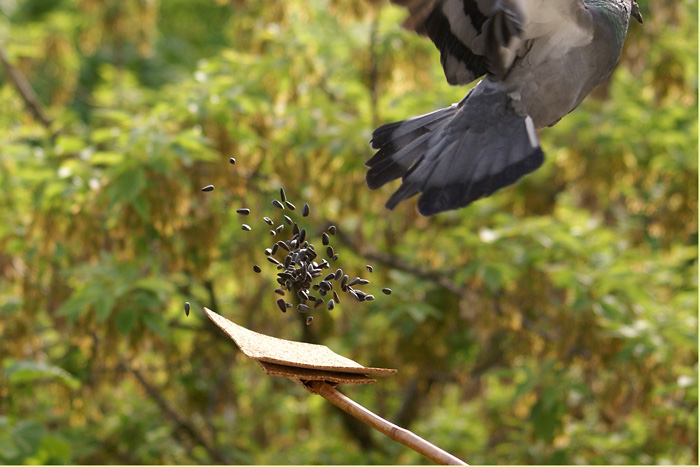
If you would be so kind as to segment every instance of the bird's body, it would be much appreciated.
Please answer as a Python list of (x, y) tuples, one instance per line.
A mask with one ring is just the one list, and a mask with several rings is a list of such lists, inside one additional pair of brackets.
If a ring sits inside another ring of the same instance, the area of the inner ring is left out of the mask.
[(635, 0), (397, 0), (412, 11), (407, 24), (418, 32), (429, 36), (441, 52), (441, 62), (449, 84), (467, 84), (485, 75), (460, 103), (433, 113), (378, 128), (373, 134), (372, 146), (379, 151), (368, 162), (367, 183), (372, 190), (401, 176), (403, 183), (386, 204), (390, 209), (403, 200), (418, 193), (422, 194), (417, 207), (422, 214), (429, 215), (464, 206), (505, 186), (539, 167), (544, 159), (535, 130), (555, 123), (578, 106), (590, 91), (611, 73), (619, 57), (631, 14), (641, 20)]

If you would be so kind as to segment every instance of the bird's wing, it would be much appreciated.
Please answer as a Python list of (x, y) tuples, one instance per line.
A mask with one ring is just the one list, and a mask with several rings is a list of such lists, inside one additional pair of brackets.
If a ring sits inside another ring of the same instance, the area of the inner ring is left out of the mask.
[(448, 82), (453, 85), (466, 84), (487, 73), (494, 79), (504, 79), (517, 57), (527, 56), (534, 66), (554, 52), (564, 54), (570, 47), (584, 44), (591, 40), (593, 32), (592, 17), (582, 0), (391, 0), (396, 4), (406, 7), (410, 14), (404, 26), (430, 38), (440, 51), (443, 69)]

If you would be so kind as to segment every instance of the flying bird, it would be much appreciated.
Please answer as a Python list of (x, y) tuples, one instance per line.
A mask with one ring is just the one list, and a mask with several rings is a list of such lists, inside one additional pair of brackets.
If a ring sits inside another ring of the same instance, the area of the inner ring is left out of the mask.
[(424, 217), (466, 206), (476, 200), (488, 196), (541, 166), (544, 156), (535, 130), (554, 124), (578, 106), (592, 90), (609, 76), (618, 61), (631, 17), (643, 22), (636, 0), (391, 0), (408, 8), (410, 14), (404, 25), (422, 35), (427, 35), (439, 50), (442, 67), (448, 83), (452, 85), (465, 85), (483, 76), (482, 80), (457, 104), (428, 114), (381, 126), (373, 132), (371, 145), (378, 152), (364, 164), (369, 168), (365, 178), (369, 188), (376, 189), (401, 176), (402, 183), (385, 205), (391, 210), (402, 201), (419, 193), (418, 210)]

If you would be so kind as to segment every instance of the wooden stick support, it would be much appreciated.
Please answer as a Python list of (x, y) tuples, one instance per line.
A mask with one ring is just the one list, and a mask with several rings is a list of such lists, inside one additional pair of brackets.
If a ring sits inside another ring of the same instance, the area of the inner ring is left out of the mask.
[(313, 391), (351, 415), (394, 440), (406, 446), (440, 464), (447, 465), (468, 465), (463, 461), (429, 442), (415, 434), (388, 421), (368, 410), (341, 393), (328, 383), (321, 381), (311, 381), (307, 383)]
[(432, 444), (413, 433), (388, 421), (366, 409), (335, 389), (338, 384), (364, 384), (377, 382), (374, 377), (390, 375), (396, 373), (395, 369), (365, 367), (354, 361), (335, 353), (325, 346), (281, 339), (254, 332), (236, 324), (204, 307), (205, 314), (230, 337), (246, 356), (258, 362), (266, 373), (270, 375), (286, 377), (299, 384), (313, 394), (317, 394), (351, 415), (394, 440), (438, 463), (446, 465), (468, 465), (463, 461)]

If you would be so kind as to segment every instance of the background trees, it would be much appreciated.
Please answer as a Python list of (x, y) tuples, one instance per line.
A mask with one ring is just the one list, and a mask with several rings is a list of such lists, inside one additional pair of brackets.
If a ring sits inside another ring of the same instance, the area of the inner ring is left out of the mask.
[[(632, 25), (620, 66), (582, 107), (540, 136), (548, 161), (517, 185), (465, 209), (425, 220), (410, 201), (389, 215), (382, 206), (392, 187), (370, 193), (362, 183), (371, 130), (379, 124), (436, 109), (461, 99), (466, 89), (446, 86), (433, 45), (398, 28), (405, 13), (382, 2), (347, 0), (229, 1), (27, 0), (0, 3), (0, 42), (10, 64), (26, 77), (45, 107), (46, 122), (31, 113), (4, 68), (0, 92), (0, 286), (0, 461), (7, 463), (420, 463), (423, 458), (355, 424), (326, 403), (284, 380), (267, 377), (198, 312), (205, 305), (249, 328), (280, 337), (318, 341), (364, 364), (397, 368), (399, 373), (372, 386), (344, 388), (352, 398), (472, 463), (697, 463), (697, 1), (642, 2), (645, 26)], [(342, 268), (360, 272), (368, 262), (374, 265), (373, 287), (392, 286), (394, 294), (363, 305), (345, 301), (335, 311), (319, 313), (311, 327), (275, 309), (272, 274), (250, 274), (269, 239), (241, 231), (235, 209), (245, 205), (261, 216), (281, 185), (293, 201), (311, 203), (309, 222), (319, 233), (329, 222), (338, 225)], [(182, 314), (184, 300), (192, 302), (195, 315)], [(213, 194), (198, 191), (209, 182), (218, 187)]]

